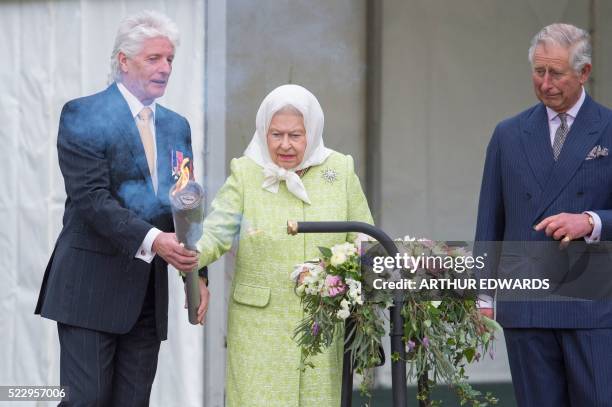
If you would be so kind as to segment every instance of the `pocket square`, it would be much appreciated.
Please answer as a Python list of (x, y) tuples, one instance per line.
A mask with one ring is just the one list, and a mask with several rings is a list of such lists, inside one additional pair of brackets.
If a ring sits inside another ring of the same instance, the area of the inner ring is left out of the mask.
[(589, 152), (585, 159), (586, 160), (591, 160), (596, 159), (600, 157), (603, 157), (608, 156), (608, 148), (606, 147), (602, 147), (601, 145), (597, 145)]

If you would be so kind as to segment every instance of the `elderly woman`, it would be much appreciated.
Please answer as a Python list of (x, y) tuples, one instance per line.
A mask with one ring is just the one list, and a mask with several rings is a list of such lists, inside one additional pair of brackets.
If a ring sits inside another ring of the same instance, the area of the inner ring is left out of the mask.
[(330, 246), (355, 238), (345, 233), (288, 236), (286, 232), (286, 220), (311, 221), (335, 220), (372, 222), (370, 211), (354, 169), (353, 159), (325, 147), (322, 139), (324, 119), (322, 110), (315, 96), (304, 88), (296, 85), (285, 85), (274, 89), (263, 101), (256, 116), (256, 131), (243, 157), (232, 160), (230, 175), (212, 203), (212, 210), (204, 222), (204, 233), (198, 244), (201, 266), (208, 265), (229, 250), (235, 237), (239, 238), (235, 274), (230, 295), (227, 346), (227, 406), (338, 406), (340, 401), (343, 341), (339, 340), (327, 352), (314, 359), (316, 368), (300, 372), (300, 349), (292, 339), (294, 329), (304, 315), (290, 275), (294, 266), (319, 256), (318, 246)]

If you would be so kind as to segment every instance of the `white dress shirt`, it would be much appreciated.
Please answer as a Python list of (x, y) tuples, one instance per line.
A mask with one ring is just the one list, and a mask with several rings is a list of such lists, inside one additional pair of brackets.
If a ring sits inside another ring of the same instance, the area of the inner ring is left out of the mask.
[[(585, 236), (584, 238), (587, 243), (593, 243), (599, 241), (601, 234), (602, 223), (600, 217), (595, 212), (589, 211), (584, 211), (592, 217), (594, 224), (592, 232), (590, 236)], [(557, 112), (547, 106), (546, 109), (549, 121), (548, 120), (550, 134), (551, 146), (554, 144), (555, 133), (562, 123)], [(584, 88), (582, 88), (581, 96), (577, 102), (566, 113), (566, 122), (569, 130), (571, 128), (577, 115), (584, 102), (586, 95)]]
[[(131, 93), (122, 83), (118, 82), (117, 87), (129, 106), (134, 121), (138, 120), (137, 116), (144, 107), (149, 107), (152, 111), (151, 119), (149, 123), (152, 136), (153, 134), (154, 170), (151, 176), (152, 181), (155, 192), (157, 193), (158, 184), (157, 167), (157, 151), (156, 144), (155, 121), (155, 113), (156, 113), (154, 100), (149, 106), (144, 106), (140, 100)], [(142, 243), (134, 256), (150, 264), (156, 254), (152, 249), (152, 245), (154, 241), (161, 232), (162, 231), (154, 227), (149, 230)]]

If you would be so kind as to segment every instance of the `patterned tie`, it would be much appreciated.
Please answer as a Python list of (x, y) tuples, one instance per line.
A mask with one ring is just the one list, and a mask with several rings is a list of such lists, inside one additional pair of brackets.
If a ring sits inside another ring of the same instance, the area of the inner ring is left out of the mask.
[(557, 161), (564, 143), (566, 139), (569, 129), (567, 123), (567, 113), (559, 113), (558, 116), (561, 121), (561, 125), (556, 131), (553, 143), (553, 150), (554, 160)]
[[(141, 139), (144, 149), (147, 161), (149, 170), (152, 178), (155, 178), (155, 166), (154, 141), (149, 122), (152, 114), (152, 110), (148, 107), (144, 107), (138, 115), (137, 125), (140, 135)], [(155, 187), (155, 182), (153, 182), (153, 183)]]

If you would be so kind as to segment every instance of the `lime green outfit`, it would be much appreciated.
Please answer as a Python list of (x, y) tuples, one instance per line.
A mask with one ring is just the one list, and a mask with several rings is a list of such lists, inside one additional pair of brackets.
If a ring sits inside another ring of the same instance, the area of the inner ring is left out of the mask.
[(320, 165), (311, 167), (301, 178), (311, 202), (310, 206), (288, 191), (285, 183), (281, 182), (278, 194), (262, 189), (263, 178), (262, 168), (246, 156), (231, 161), (231, 174), (213, 201), (211, 211), (204, 222), (204, 235), (197, 245), (200, 252), (200, 266), (208, 265), (230, 249), (235, 237), (239, 238), (235, 272), (229, 303), (227, 349), (226, 406), (231, 407), (257, 406), (268, 407), (339, 406), (340, 400), (343, 341), (337, 340), (328, 351), (313, 360), (317, 368), (300, 371), (300, 350), (292, 338), (295, 328), (303, 316), (300, 298), (295, 294), (290, 275), (295, 265), (319, 257), (318, 246), (330, 247), (336, 244), (353, 240), (355, 236), (345, 233), (288, 235), (286, 231), (287, 221), (359, 221), (372, 223), (372, 217), (355, 171), (352, 157), (334, 152)]

